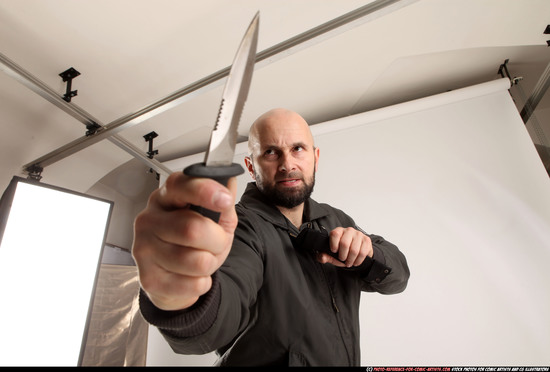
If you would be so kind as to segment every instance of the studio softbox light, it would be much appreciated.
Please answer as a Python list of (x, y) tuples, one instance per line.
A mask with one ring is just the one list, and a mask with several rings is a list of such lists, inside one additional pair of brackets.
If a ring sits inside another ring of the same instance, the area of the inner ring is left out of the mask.
[(0, 292), (2, 299), (0, 310), (0, 366), (80, 366), (94, 294), (94, 289), (112, 209), (113, 202), (16, 176), (5, 191), (0, 202)]

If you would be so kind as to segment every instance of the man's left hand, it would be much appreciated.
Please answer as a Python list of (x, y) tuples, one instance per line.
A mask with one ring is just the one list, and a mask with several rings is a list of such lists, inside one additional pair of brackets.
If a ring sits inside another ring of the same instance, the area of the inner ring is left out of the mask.
[(320, 254), (318, 258), (319, 262), (324, 263), (328, 263), (340, 267), (351, 267), (361, 265), (367, 256), (372, 258), (373, 254), (372, 242), (370, 238), (362, 232), (350, 227), (347, 228), (339, 227), (331, 231), (329, 235), (330, 241), (330, 248), (332, 252), (338, 254), (338, 260), (325, 253)]

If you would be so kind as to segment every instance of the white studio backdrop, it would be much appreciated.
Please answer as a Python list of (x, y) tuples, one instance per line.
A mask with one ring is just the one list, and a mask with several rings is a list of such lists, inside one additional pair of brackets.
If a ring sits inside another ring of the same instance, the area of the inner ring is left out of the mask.
[[(550, 262), (550, 181), (525, 127), (507, 90), (510, 86), (508, 78), (494, 81), (312, 126), (316, 144), (320, 149), (320, 164), (313, 196), (317, 201), (326, 202), (347, 212), (367, 232), (380, 235), (399, 246), (406, 256), (411, 270), (409, 286), (402, 294), (386, 296), (374, 293), (364, 293), (361, 304), (361, 334), (362, 366), (458, 365), (550, 365), (550, 271), (546, 269)], [(150, 327), (147, 365), (211, 365), (216, 356), (183, 356), (174, 354), (155, 328)], [(181, 171), (185, 166), (203, 160), (203, 153), (166, 163), (173, 171)], [(237, 145), (235, 161), (241, 164), (246, 153), (246, 143)], [(239, 197), (251, 176), (246, 173), (239, 177)]]

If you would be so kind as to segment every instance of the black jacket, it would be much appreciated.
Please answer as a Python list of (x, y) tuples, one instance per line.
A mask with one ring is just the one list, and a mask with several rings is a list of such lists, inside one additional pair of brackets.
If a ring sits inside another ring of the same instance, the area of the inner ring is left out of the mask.
[[(361, 291), (391, 294), (402, 292), (408, 283), (409, 271), (405, 257), (396, 246), (376, 235), (370, 235), (374, 249), (374, 259), (367, 258), (360, 267), (347, 269), (318, 263), (307, 241), (298, 242), (299, 231), (274, 206), (264, 199), (254, 184), (250, 183), (236, 207), (239, 219), (232, 249), (226, 261), (214, 275), (212, 289), (191, 308), (183, 311), (167, 312), (155, 308), (142, 292), (140, 299), (141, 310), (146, 320), (158, 327), (175, 352), (185, 354), (202, 354), (216, 350), (220, 358), (216, 364), (229, 366), (296, 365), (327, 366), (360, 366), (359, 309)], [(312, 228), (317, 231), (330, 231), (338, 226), (358, 228), (350, 217), (337, 209), (310, 199), (306, 202), (304, 224), (300, 230)]]

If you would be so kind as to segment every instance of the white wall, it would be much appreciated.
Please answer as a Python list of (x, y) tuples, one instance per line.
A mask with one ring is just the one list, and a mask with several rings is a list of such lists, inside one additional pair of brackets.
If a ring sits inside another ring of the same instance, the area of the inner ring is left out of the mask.
[[(438, 365), (477, 365), (550, 364), (550, 274), (547, 269), (550, 259), (550, 180), (502, 80), (490, 83), (334, 122), (330, 130), (316, 136), (316, 141), (321, 150), (321, 166), (314, 198), (330, 201), (350, 213), (366, 231), (380, 234), (397, 244), (407, 256), (411, 270), (410, 285), (404, 293), (389, 297), (367, 294), (362, 297), (362, 363), (366, 365)], [(360, 126), (337, 130), (346, 124)], [(346, 191), (335, 197), (335, 188)]]
[[(550, 182), (532, 142), (508, 93), (509, 83), (506, 78), (484, 84), (312, 126), (316, 142), (321, 151), (320, 166), (313, 196), (317, 201), (327, 202), (348, 212), (365, 231), (381, 235), (398, 245), (408, 258), (412, 275), (405, 293), (393, 296), (364, 294), (361, 305), (362, 365), (550, 365), (550, 274), (546, 267), (550, 262)], [(147, 365), (196, 365), (213, 361), (212, 354), (202, 358), (174, 355), (162, 339), (150, 338), (161, 343), (150, 346)], [(177, 171), (203, 158), (201, 154), (166, 164)], [(238, 144), (235, 161), (241, 163), (247, 149), (244, 144)], [(239, 178), (239, 195), (250, 179), (247, 173)]]

